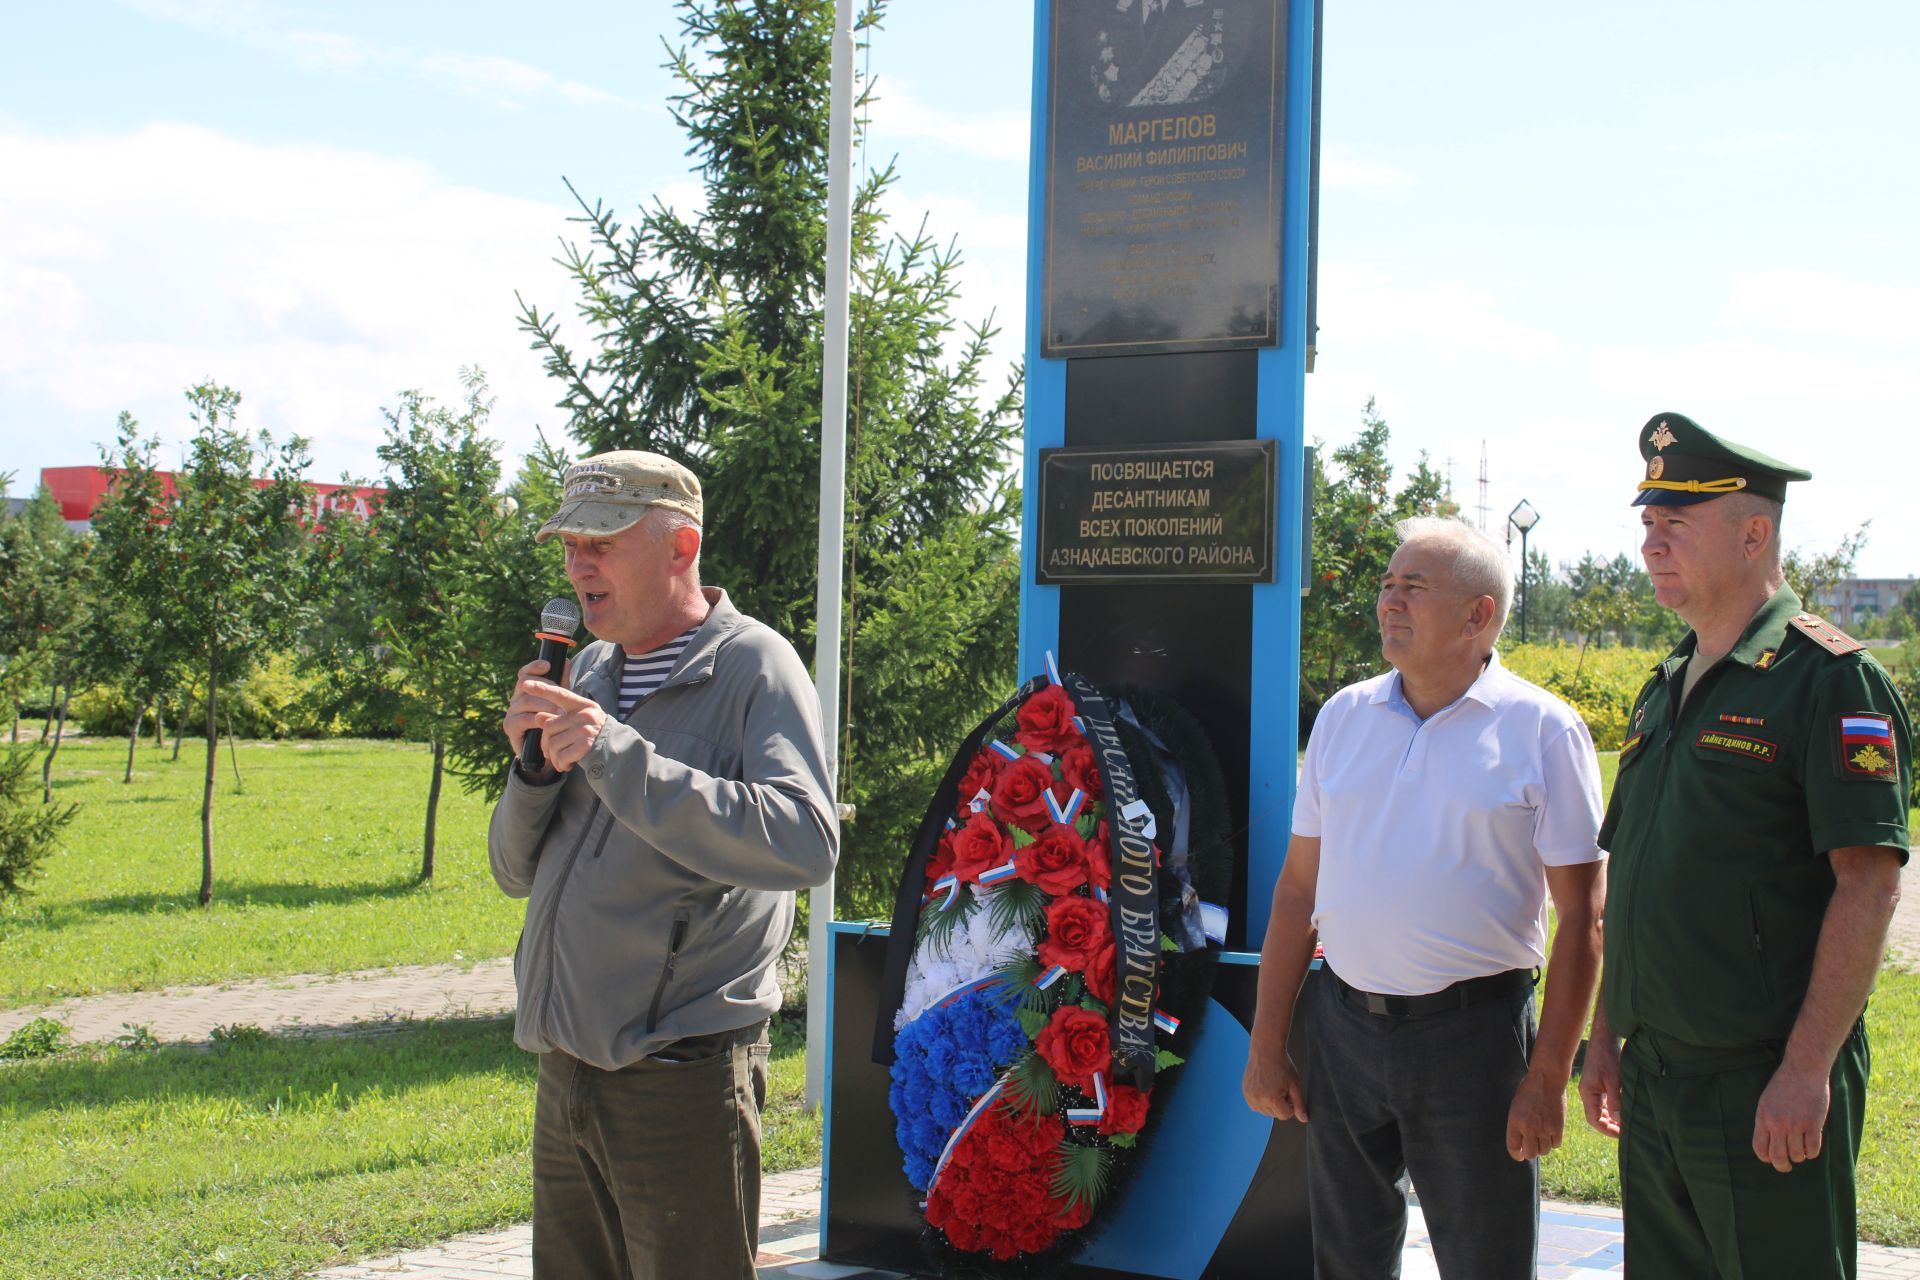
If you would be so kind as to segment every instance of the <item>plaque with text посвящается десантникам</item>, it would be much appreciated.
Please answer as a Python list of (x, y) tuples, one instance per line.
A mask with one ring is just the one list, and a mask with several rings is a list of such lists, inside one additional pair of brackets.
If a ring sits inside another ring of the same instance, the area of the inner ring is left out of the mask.
[(1060, 448), (1040, 451), (1036, 580), (1041, 585), (1162, 582), (1261, 583), (1274, 581), (1276, 446), (1267, 439), (1157, 446)]
[(1051, 358), (1272, 346), (1278, 341), (1280, 173), (1276, 162), (1282, 119), (1285, 0), (1054, 0), (1052, 30), (1042, 355)]

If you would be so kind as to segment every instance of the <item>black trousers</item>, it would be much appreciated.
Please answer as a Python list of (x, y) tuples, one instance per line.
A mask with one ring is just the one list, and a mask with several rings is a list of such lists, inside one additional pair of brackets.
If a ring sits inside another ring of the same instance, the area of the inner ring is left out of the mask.
[(538, 1280), (753, 1280), (759, 1218), (761, 1111), (765, 1099), (769, 1045), (765, 1021), (749, 1028), (679, 1041), (668, 1052), (679, 1061), (643, 1060), (619, 1071), (604, 1071), (558, 1051), (541, 1056), (537, 1084), (534, 1142), (533, 1272)]
[(1539, 1227), (1538, 1161), (1515, 1162), (1506, 1151), (1506, 1124), (1511, 1101), (1528, 1065), (1534, 1039), (1532, 988), (1449, 1012), (1405, 1019), (1369, 1013), (1342, 995), (1329, 973), (1310, 974), (1302, 1004), (1310, 1023), (1311, 1047), (1306, 1067), (1309, 1204), (1318, 1280), (1381, 1280), (1399, 1276), (1407, 1222), (1406, 1182), (1409, 1176), (1421, 1202), (1439, 1270), (1446, 1280), (1534, 1280)]

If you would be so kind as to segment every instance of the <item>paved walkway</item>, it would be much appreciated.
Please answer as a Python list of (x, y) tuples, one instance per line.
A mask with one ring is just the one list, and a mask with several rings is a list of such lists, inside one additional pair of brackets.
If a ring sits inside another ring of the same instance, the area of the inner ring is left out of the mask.
[[(818, 1203), (820, 1169), (812, 1168), (769, 1177), (764, 1187), (758, 1276), (763, 1280), (881, 1280), (896, 1274), (818, 1261)], [(442, 1246), (315, 1273), (313, 1280), (531, 1280), (531, 1228), (524, 1225), (507, 1230), (461, 1237)], [(1619, 1213), (1603, 1207), (1549, 1203), (1543, 1206), (1539, 1280), (1596, 1280), (1624, 1274)], [(1861, 1280), (1920, 1280), (1920, 1250), (1861, 1245), (1859, 1259)], [(1403, 1261), (1403, 1280), (1439, 1280), (1423, 1219), (1415, 1208)]]
[(296, 975), (217, 986), (183, 987), (72, 999), (42, 1008), (0, 1010), (0, 1038), (37, 1016), (48, 1016), (67, 1024), (76, 1043), (113, 1040), (130, 1025), (145, 1026), (161, 1041), (206, 1041), (215, 1026), (242, 1023), (279, 1031), (327, 1034), (375, 1023), (412, 1018), (486, 1015), (510, 1012), (515, 1005), (510, 957), (464, 966), (450, 964), (361, 971), (335, 975)]

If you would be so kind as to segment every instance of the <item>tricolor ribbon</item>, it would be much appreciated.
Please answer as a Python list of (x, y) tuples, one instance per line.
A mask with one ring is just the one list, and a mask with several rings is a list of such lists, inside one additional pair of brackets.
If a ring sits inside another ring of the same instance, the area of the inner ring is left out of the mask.
[(928, 1183), (927, 1192), (930, 1200), (940, 1176), (949, 1162), (958, 1144), (1004, 1089), (1004, 1081), (997, 1082), (976, 1102), (950, 1137), (937, 1160), (933, 1174)]
[(994, 972), (990, 973), (957, 985), (944, 993), (930, 1004), (927, 1008), (941, 1008), (950, 1005), (968, 994), (995, 984), (1001, 981), (1000, 975)]
[(950, 910), (957, 902), (959, 897), (959, 883), (955, 875), (949, 874), (942, 877), (936, 882), (931, 891), (930, 897), (944, 892), (948, 895), (945, 901), (941, 906), (942, 911)]
[(1103, 1073), (1097, 1070), (1093, 1075), (1093, 1082), (1095, 1090), (1096, 1102), (1103, 1115), (1108, 1105), (1108, 1097)]
[(1011, 762), (1021, 757), (1021, 751), (1005, 741), (994, 739), (988, 744), (988, 748)]
[(1098, 1125), (1104, 1117), (1104, 1111), (1096, 1108), (1071, 1108), (1065, 1112), (1069, 1125)]
[(1071, 825), (1085, 801), (1085, 796), (1082, 790), (1076, 787), (1071, 793), (1065, 802), (1058, 801), (1050, 787), (1043, 793), (1045, 805), (1050, 815), (1055, 822), (1065, 825)]
[(1017, 867), (1015, 862), (1011, 859), (1002, 865), (983, 872), (977, 877), (977, 882), (983, 886), (997, 884), (1017, 874)]
[(1155, 1026), (1169, 1035), (1176, 1035), (1181, 1021), (1163, 1009), (1156, 1009), (1153, 1020)]
[(1103, 904), (1108, 904), (1110, 901), (1110, 896), (1107, 890), (1103, 887), (1095, 884), (1092, 888), (1093, 895), (1097, 901)]
[(991, 792), (985, 788), (980, 788), (968, 804), (972, 813), (980, 813), (986, 810), (991, 800)]
[(1050, 650), (1045, 653), (1045, 661), (1048, 677), (1054, 685), (1062, 684), (1061, 676), (1054, 653)]
[(1059, 965), (1053, 965), (1036, 978), (1034, 980), (1034, 985), (1043, 990), (1048, 988), (1066, 974), (1066, 969)]
[(1079, 731), (1084, 737), (1086, 730), (1085, 722), (1082, 717), (1076, 715), (1071, 718), (1071, 721), (1077, 731)]

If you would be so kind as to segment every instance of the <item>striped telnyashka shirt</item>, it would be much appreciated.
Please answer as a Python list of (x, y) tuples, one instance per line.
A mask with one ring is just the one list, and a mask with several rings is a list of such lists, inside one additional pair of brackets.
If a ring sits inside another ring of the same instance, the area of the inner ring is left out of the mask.
[(623, 720), (630, 714), (639, 701), (659, 688), (664, 682), (699, 628), (698, 623), (666, 644), (647, 652), (627, 655), (621, 676), (617, 707), (617, 716)]

